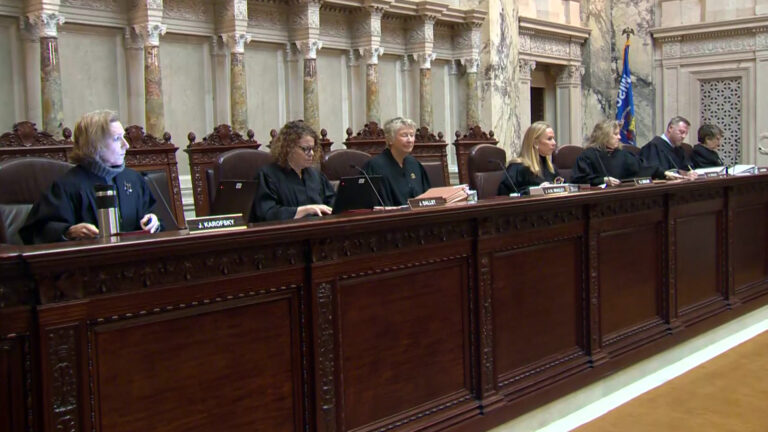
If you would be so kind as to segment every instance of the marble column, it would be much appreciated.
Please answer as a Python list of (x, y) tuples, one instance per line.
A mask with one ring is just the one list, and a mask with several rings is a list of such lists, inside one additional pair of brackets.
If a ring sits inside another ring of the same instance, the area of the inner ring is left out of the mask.
[(64, 17), (56, 13), (44, 13), (29, 16), (30, 22), (39, 29), (41, 88), (41, 94), (43, 130), (56, 137), (60, 136), (63, 126), (63, 103), (61, 77), (59, 61), (58, 34), (58, 26), (64, 23)]
[(230, 67), (225, 44), (220, 36), (216, 35), (211, 37), (211, 57), (213, 73), (213, 87), (214, 95), (213, 99), (214, 107), (214, 125), (230, 122), (230, 112), (229, 95), (230, 91), (228, 77)]
[(304, 122), (317, 131), (320, 131), (319, 99), (318, 92), (317, 61), (317, 52), (322, 46), (322, 42), (315, 40), (311, 40), (302, 42), (298, 44), (299, 48), (304, 55), (303, 82)]
[(426, 127), (432, 129), (433, 114), (432, 107), (432, 90), (431, 67), (431, 62), (435, 57), (434, 53), (420, 54), (421, 63), (420, 72), (420, 120), (419, 127)]
[(231, 50), (230, 55), (230, 91), (231, 125), (234, 131), (245, 134), (248, 128), (247, 97), (247, 88), (245, 67), (244, 48), (246, 43), (250, 40), (250, 36), (243, 34), (236, 34), (232, 35), (222, 35), (230, 46)]
[(466, 111), (467, 129), (469, 129), (480, 124), (479, 111), (479, 97), (477, 87), (477, 72), (479, 65), (479, 58), (475, 57), (465, 60), (466, 68), (467, 97), (466, 100)]
[(145, 100), (145, 116), (146, 132), (157, 137), (162, 137), (165, 131), (164, 116), (164, 104), (162, 86), (162, 77), (159, 53), (159, 36), (165, 33), (166, 27), (158, 24), (150, 24), (146, 25), (138, 26), (137, 33), (141, 33), (144, 38), (145, 43), (144, 52), (144, 78)]
[(584, 68), (579, 65), (570, 65), (564, 67), (557, 79), (556, 84), (556, 99), (557, 119), (556, 132), (557, 140), (561, 146), (570, 144), (579, 145), (583, 145), (582, 124), (581, 87), (581, 77), (584, 72)]
[(378, 47), (366, 50), (367, 59), (366, 78), (366, 123), (374, 121), (381, 125), (380, 111), (379, 84), (378, 58), (383, 52), (383, 48)]
[(521, 132), (527, 130), (531, 123), (531, 86), (532, 72), (536, 66), (535, 60), (523, 59), (522, 58), (518, 60), (519, 81), (518, 85), (520, 98), (519, 110), (520, 128)]
[(144, 85), (144, 59), (143, 42), (130, 27), (125, 30), (124, 38), (126, 69), (127, 71), (126, 76), (128, 96), (128, 113), (121, 113), (121, 120), (127, 125), (142, 124), (145, 118)]

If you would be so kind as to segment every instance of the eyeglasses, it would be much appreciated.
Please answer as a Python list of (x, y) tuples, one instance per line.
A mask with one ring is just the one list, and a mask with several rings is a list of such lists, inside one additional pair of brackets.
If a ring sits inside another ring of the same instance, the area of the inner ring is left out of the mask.
[(296, 147), (301, 150), (304, 154), (308, 156), (312, 155), (312, 154), (314, 150), (314, 146), (309, 146), (307, 147), (301, 146)]

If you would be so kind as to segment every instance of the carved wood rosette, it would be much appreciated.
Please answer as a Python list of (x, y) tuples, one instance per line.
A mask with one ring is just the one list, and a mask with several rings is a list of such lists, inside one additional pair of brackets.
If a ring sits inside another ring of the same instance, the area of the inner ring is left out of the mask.
[[(47, 384), (43, 389), (43, 417), (46, 430), (73, 432), (90, 430), (90, 423), (87, 417), (83, 416), (83, 404), (84, 396), (82, 386), (83, 357), (82, 349), (83, 333), (81, 325), (69, 323), (65, 325), (42, 325), (40, 330), (41, 336), (40, 343), (42, 355), (42, 372), (43, 382)], [(41, 320), (48, 318), (56, 320), (55, 316), (48, 317), (45, 313), (41, 313)]]
[(346, 133), (347, 137), (344, 143), (347, 148), (365, 152), (375, 156), (381, 153), (386, 147), (386, 141), (383, 129), (380, 128), (377, 122), (372, 121), (365, 124), (363, 128), (355, 134), (351, 128), (347, 128)]

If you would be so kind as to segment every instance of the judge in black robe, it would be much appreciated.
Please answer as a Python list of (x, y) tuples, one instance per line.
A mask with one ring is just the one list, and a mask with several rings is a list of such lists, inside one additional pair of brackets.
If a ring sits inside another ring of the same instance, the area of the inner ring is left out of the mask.
[(698, 131), (698, 144), (694, 146), (691, 158), (695, 168), (704, 168), (725, 166), (717, 151), (722, 139), (723, 133), (718, 126), (710, 124), (703, 124)]
[(49, 190), (34, 204), (25, 224), (20, 231), (20, 235), (26, 244), (90, 238), (97, 236), (99, 232), (94, 186), (98, 184), (114, 185), (117, 195), (119, 214), (119, 228), (121, 232), (138, 231), (156, 232), (161, 229), (158, 217), (151, 213), (155, 200), (144, 178), (138, 173), (124, 166), (124, 157), (129, 145), (124, 138), (125, 132), (115, 113), (108, 111), (97, 111), (83, 116), (75, 126), (74, 143), (71, 159), (78, 164), (53, 183)]
[(534, 123), (526, 130), (518, 157), (512, 160), (506, 168), (506, 174), (498, 188), (497, 194), (506, 196), (516, 193), (528, 195), (530, 187), (558, 181), (559, 173), (552, 163), (551, 158), (556, 146), (555, 135), (552, 127), (547, 123), (540, 121)]
[(655, 137), (641, 148), (639, 155), (642, 161), (649, 165), (657, 166), (663, 171), (673, 170), (682, 171), (689, 171), (692, 167), (692, 162), (682, 146), (684, 140), (688, 133), (690, 122), (686, 119), (682, 117), (674, 117), (669, 121), (665, 133), (660, 136)]
[(259, 183), (252, 209), (250, 222), (298, 219), (307, 216), (323, 216), (331, 213), (336, 193), (326, 177), (314, 167), (322, 154), (317, 133), (302, 121), (292, 121), (285, 124), (269, 148), (276, 162), (262, 168), (256, 175)]
[(385, 206), (402, 206), (407, 204), (409, 198), (415, 198), (430, 189), (431, 185), (427, 174), (422, 164), (410, 155), (415, 144), (415, 136), (416, 126), (413, 121), (401, 117), (397, 117), (388, 121), (383, 127), (388, 147), (380, 154), (371, 159), (364, 165), (363, 170), (370, 175), (382, 175), (381, 189), (379, 193)]

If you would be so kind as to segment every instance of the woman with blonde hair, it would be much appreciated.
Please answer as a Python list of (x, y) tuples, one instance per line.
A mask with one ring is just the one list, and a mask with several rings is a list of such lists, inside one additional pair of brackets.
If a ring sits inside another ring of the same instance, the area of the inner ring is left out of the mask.
[(590, 136), (588, 146), (577, 159), (572, 174), (572, 182), (582, 184), (615, 186), (620, 184), (622, 179), (629, 179), (641, 176), (649, 176), (662, 179), (666, 176), (661, 169), (645, 166), (639, 158), (630, 152), (622, 150), (620, 139), (620, 123), (615, 120), (605, 120), (596, 124)]
[(277, 220), (298, 219), (308, 216), (321, 216), (330, 214), (335, 197), (335, 191), (325, 175), (314, 167), (321, 157), (321, 149), (317, 133), (302, 121), (298, 120), (289, 122), (284, 125), (271, 145), (270, 150), (275, 162), (263, 167), (257, 175), (259, 183), (251, 214), (251, 222)]
[(120, 232), (139, 231), (155, 232), (161, 229), (158, 217), (151, 213), (155, 200), (144, 178), (137, 172), (125, 167), (124, 158), (129, 145), (124, 137), (125, 132), (115, 112), (103, 110), (84, 114), (75, 125), (73, 150), (70, 159), (77, 165), (65, 173), (63, 177), (55, 181), (50, 188), (33, 207), (20, 234), (26, 243), (42, 243), (93, 238), (99, 235), (99, 230), (94, 185), (114, 185), (117, 196), (120, 225)]
[(556, 147), (555, 135), (552, 127), (547, 122), (539, 121), (534, 123), (526, 130), (518, 157), (511, 160), (506, 169), (507, 174), (498, 189), (498, 195), (509, 195), (518, 193), (527, 194), (530, 187), (559, 181), (559, 173), (552, 163), (552, 155)]
[(385, 206), (400, 206), (408, 204), (408, 198), (413, 198), (427, 191), (431, 186), (427, 173), (420, 162), (410, 155), (415, 145), (416, 124), (412, 120), (401, 117), (396, 117), (387, 121), (383, 127), (387, 144), (387, 148), (380, 154), (368, 161), (363, 168), (368, 174), (382, 176), (382, 189), (380, 195)]

